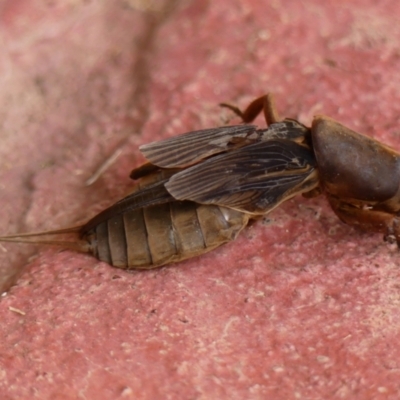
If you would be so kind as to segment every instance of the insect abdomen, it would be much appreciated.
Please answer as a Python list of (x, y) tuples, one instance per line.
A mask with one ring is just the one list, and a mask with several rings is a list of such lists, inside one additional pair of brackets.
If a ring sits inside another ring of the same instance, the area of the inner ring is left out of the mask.
[(97, 225), (87, 236), (91, 243), (94, 255), (102, 261), (124, 269), (147, 269), (182, 260), (202, 254), (236, 238), (238, 234), (247, 224), (249, 218), (245, 213), (222, 207), (211, 205), (201, 205), (189, 201), (177, 202), (154, 206), (126, 212), (113, 217)]

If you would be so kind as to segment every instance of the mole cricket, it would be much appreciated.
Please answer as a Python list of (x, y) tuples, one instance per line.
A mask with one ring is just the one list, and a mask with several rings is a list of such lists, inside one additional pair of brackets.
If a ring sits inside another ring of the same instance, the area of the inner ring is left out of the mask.
[[(299, 194), (309, 197), (324, 193), (334, 212), (345, 223), (365, 230), (383, 232), (385, 240), (396, 241), (400, 248), (400, 153), (376, 140), (355, 132), (328, 117), (315, 116), (310, 129), (294, 119), (280, 119), (275, 107), (272, 94), (256, 98), (244, 111), (223, 102), (221, 106), (229, 108), (243, 120), (244, 124), (195, 131), (141, 146), (140, 150), (149, 161), (132, 171), (130, 177), (138, 182), (132, 192), (82, 225), (53, 231), (12, 235), (0, 237), (2, 242), (23, 242), (56, 245), (88, 253), (115, 267), (126, 269), (150, 269), (203, 254), (227, 242), (234, 240), (250, 220), (262, 217), (287, 200)], [(261, 111), (265, 116), (268, 128), (260, 128), (250, 124)], [(71, 240), (55, 240), (53, 236), (68, 234)], [(51, 238), (38, 239), (44, 235)]]

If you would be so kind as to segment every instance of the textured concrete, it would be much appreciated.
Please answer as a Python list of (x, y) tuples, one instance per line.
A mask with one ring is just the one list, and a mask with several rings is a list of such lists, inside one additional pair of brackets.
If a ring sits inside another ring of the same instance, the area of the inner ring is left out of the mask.
[[(86, 255), (46, 248), (33, 249), (15, 245), (0, 246), (0, 271), (3, 287), (8, 290), (0, 302), (0, 391), (2, 399), (239, 399), (398, 399), (400, 388), (400, 310), (400, 255), (395, 247), (382, 242), (380, 235), (360, 233), (338, 221), (323, 197), (312, 199), (295, 198), (246, 230), (237, 241), (207, 255), (159, 270), (129, 273), (112, 268)], [(0, 7), (0, 37), (3, 49), (0, 58), (0, 231), (5, 233), (55, 228), (83, 221), (124, 194), (130, 187), (128, 172), (143, 161), (136, 146), (187, 131), (221, 125), (232, 115), (216, 106), (223, 100), (243, 105), (265, 91), (275, 92), (280, 113), (308, 123), (314, 114), (324, 113), (361, 132), (366, 133), (400, 149), (400, 56), (400, 3), (394, 0), (380, 1), (238, 1), (144, 2), (138, 1), (102, 2), (39, 2), (4, 0)], [(84, 184), (107, 157), (119, 148), (122, 152), (117, 161), (89, 188)]]

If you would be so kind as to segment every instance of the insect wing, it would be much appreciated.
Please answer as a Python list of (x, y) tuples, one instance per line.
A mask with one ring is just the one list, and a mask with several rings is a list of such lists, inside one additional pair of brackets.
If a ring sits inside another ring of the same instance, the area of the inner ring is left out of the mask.
[(260, 140), (263, 141), (274, 139), (285, 139), (295, 141), (299, 143), (303, 143), (307, 141), (310, 135), (310, 129), (305, 126), (297, 121), (292, 119), (286, 119), (282, 121), (274, 123), (269, 125), (268, 129), (260, 130), (259, 131)]
[(189, 200), (205, 204), (216, 204), (255, 214), (262, 214), (277, 206), (280, 202), (302, 192), (307, 191), (318, 185), (313, 154), (309, 149), (290, 140), (271, 140), (263, 142), (259, 142), (213, 158), (175, 174), (165, 185), (172, 196), (179, 200)]
[(140, 151), (151, 163), (164, 168), (180, 168), (192, 165), (210, 156), (224, 152), (242, 143), (251, 143), (253, 132), (254, 134), (254, 140), (257, 140), (256, 126), (252, 125), (234, 125), (210, 129), (195, 131), (174, 137), (140, 146)]

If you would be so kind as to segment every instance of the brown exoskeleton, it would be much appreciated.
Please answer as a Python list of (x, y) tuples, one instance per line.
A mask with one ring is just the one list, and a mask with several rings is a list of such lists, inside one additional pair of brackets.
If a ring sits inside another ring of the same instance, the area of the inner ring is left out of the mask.
[(365, 230), (383, 232), (386, 239), (396, 240), (400, 248), (399, 212), (400, 154), (384, 144), (353, 131), (325, 116), (316, 116), (310, 129), (292, 119), (280, 120), (274, 106), (272, 96), (268, 95), (255, 99), (243, 112), (231, 105), (221, 104), (235, 112), (246, 123), (251, 122), (263, 110), (269, 129), (260, 129), (248, 124), (198, 131), (142, 146), (141, 150), (150, 162), (132, 171), (131, 178), (140, 180), (132, 193), (96, 216), (82, 226), (49, 232), (1, 237), (2, 241), (30, 241), (29, 236), (69, 233), (75, 235), (74, 241), (34, 240), (34, 242), (55, 244), (91, 253), (99, 259), (117, 267), (128, 269), (145, 269), (183, 260), (206, 252), (234, 239), (250, 220), (266, 214), (286, 200), (300, 193), (307, 197), (324, 192), (333, 210), (343, 222)]
[[(311, 143), (317, 164), (319, 176), (319, 188), (311, 192), (321, 191), (326, 195), (333, 210), (343, 222), (367, 231), (383, 232), (385, 240), (391, 241), (395, 240), (400, 248), (400, 153), (378, 141), (353, 131), (327, 116), (315, 116), (310, 129)], [(273, 123), (279, 120), (270, 94), (256, 99), (243, 112), (228, 104), (221, 104), (229, 108), (242, 118), (243, 122), (249, 123), (263, 110), (268, 123)]]
[[(293, 120), (272, 123), (267, 129), (258, 129), (252, 125), (238, 125), (198, 131), (142, 146), (141, 151), (150, 162), (132, 171), (131, 178), (140, 180), (132, 193), (96, 216), (82, 226), (47, 232), (1, 237), (1, 241), (55, 244), (90, 253), (113, 266), (128, 269), (147, 269), (182, 260), (202, 254), (236, 238), (239, 233), (247, 224), (250, 219), (265, 215), (284, 201), (298, 194), (310, 191), (318, 185), (314, 157), (307, 141), (307, 128)], [(72, 234), (72, 241), (40, 240), (31, 237), (57, 234)]]

